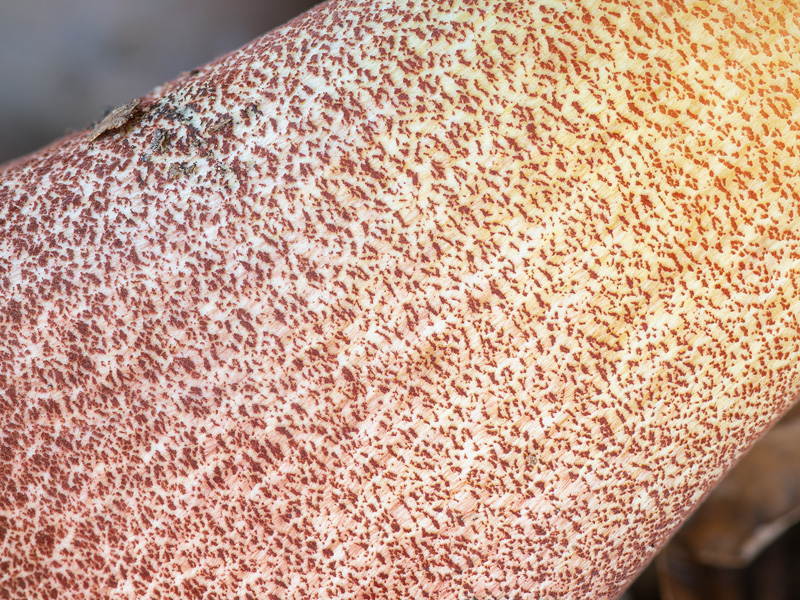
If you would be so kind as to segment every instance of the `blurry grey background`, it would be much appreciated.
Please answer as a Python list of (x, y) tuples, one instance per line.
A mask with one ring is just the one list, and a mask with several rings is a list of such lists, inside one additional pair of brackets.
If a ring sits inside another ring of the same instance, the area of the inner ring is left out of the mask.
[(69, 129), (78, 130), (101, 118), (106, 110), (122, 104), (185, 71), (201, 65), (244, 44), (313, 6), (319, 0), (0, 0), (0, 163), (35, 150), (61, 136)]

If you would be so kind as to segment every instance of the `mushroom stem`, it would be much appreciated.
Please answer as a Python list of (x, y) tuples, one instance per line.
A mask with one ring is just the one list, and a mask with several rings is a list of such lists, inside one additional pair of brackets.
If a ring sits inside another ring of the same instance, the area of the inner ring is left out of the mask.
[(788, 2), (654, 3), (349, 0), (327, 3), (232, 54), (161, 87), (96, 131), (76, 134), (6, 168), (0, 176), (0, 586), (5, 598), (435, 598), (440, 599), (615, 598), (730, 465), (789, 406), (799, 386), (798, 98), (798, 13)]

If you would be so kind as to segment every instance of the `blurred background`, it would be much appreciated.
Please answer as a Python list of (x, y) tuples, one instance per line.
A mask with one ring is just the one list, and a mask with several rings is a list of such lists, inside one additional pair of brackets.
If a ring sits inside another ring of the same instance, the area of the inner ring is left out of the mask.
[(101, 118), (106, 111), (145, 93), (180, 74), (237, 48), (313, 6), (319, 0), (0, 0), (0, 163), (33, 151), (61, 136), (68, 130), (78, 130)]
[[(317, 0), (0, 0), (0, 163), (24, 155), (62, 136), (68, 130), (78, 130), (101, 118), (107, 110), (142, 95), (163, 82), (237, 48), (313, 6)], [(625, 600), (800, 600), (800, 476), (800, 408), (795, 409), (742, 461), (627, 592)]]

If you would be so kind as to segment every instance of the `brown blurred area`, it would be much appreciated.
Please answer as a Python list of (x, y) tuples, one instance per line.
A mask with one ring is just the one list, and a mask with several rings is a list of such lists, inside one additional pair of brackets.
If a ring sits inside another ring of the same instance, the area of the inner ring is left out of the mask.
[(103, 116), (104, 112), (143, 94), (180, 74), (237, 48), (313, 6), (319, 0), (0, 0), (0, 163), (36, 150), (71, 130), (82, 129)]

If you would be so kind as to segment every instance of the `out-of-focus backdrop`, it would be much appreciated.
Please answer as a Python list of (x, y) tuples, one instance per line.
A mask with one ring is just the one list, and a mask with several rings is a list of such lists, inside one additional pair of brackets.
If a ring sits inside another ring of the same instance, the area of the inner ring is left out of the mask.
[(102, 117), (105, 111), (143, 94), (180, 74), (235, 49), (313, 6), (320, 0), (0, 0), (0, 163), (35, 150), (61, 136), (68, 130), (82, 129)]

